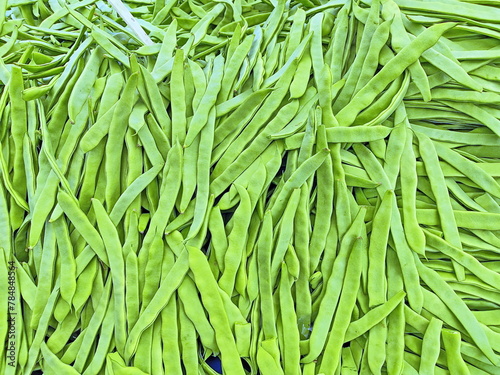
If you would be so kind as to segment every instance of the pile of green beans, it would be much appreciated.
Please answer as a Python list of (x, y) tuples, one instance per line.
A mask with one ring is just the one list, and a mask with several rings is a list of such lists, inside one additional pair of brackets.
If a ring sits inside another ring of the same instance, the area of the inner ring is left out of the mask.
[(496, 0), (215, 0), (125, 0), (119, 13), (108, 1), (0, 0), (0, 340), (0, 374), (93, 375), (216, 375), (365, 375), (469, 375), (500, 374), (500, 3)]

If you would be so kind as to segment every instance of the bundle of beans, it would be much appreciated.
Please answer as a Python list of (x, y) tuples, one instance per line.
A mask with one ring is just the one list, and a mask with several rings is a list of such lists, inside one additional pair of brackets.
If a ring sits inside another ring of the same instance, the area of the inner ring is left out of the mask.
[(0, 0), (0, 144), (0, 300), (1, 374), (29, 374), (40, 369), (46, 374), (290, 375), (337, 374), (500, 374), (500, 10), (498, 0), (308, 0), (230, 1), (186, 0), (76, 1)]

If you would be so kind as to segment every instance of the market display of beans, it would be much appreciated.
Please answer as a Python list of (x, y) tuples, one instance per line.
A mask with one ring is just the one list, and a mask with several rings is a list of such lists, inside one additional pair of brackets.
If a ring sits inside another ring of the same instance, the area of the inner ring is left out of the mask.
[(0, 375), (382, 375), (500, 375), (500, 0), (0, 0), (0, 339)]

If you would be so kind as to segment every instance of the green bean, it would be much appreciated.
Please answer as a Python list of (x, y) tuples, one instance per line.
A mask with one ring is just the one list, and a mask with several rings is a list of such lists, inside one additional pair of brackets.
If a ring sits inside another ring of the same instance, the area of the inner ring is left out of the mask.
[[(166, 132), (162, 129), (151, 113), (146, 114), (146, 122), (153, 137), (155, 141), (157, 148), (161, 155), (163, 160), (165, 160), (167, 156), (168, 152), (171, 148), (170, 140), (168, 140)], [(152, 163), (156, 164), (156, 158), (155, 161), (151, 160)]]
[(445, 160), (459, 170), (486, 191), (495, 196), (500, 198), (500, 186), (492, 177), (477, 167), (471, 162), (445, 146), (436, 143), (436, 150), (441, 158)]
[(164, 245), (161, 234), (157, 232), (148, 250), (147, 257), (147, 261), (144, 268), (144, 284), (142, 290), (142, 299), (141, 312), (149, 304), (155, 293), (159, 285), (161, 278), (161, 269), (156, 266), (162, 262), (164, 249)]
[(230, 93), (232, 89), (234, 81), (239, 70), (252, 45), (253, 37), (247, 37), (237, 46), (232, 54), (231, 54), (226, 67), (224, 68), (225, 72), (222, 78), (220, 91), (217, 97), (217, 103), (223, 102), (229, 99)]
[(172, 97), (172, 101), (171, 105), (172, 109), (172, 135), (174, 140), (176, 139), (183, 144), (187, 127), (186, 116), (185, 88), (183, 67), (184, 63), (184, 56), (183, 52), (180, 48), (175, 55), (172, 71), (171, 80), (170, 82), (171, 92), (175, 90), (176, 94)]
[(215, 341), (215, 333), (213, 329), (210, 325), (206, 317), (200, 300), (197, 296), (196, 287), (194, 283), (190, 278), (186, 278), (180, 286), (178, 291), (179, 297), (184, 304), (184, 310), (187, 317), (191, 320), (199, 334), (201, 340), (205, 347), (210, 348), (214, 351), (217, 349)]
[[(151, 218), (150, 229), (147, 236), (146, 235), (144, 241), (146, 244), (151, 242), (154, 231), (164, 232), (171, 212), (174, 208), (175, 198), (178, 194), (181, 182), (181, 170), (177, 168), (169, 168), (169, 164), (165, 164), (163, 171), (164, 176), (160, 193), (160, 198), (158, 204), (158, 209)], [(171, 161), (173, 165), (181, 165), (181, 147), (179, 143), (177, 143), (169, 150), (169, 154), (167, 160)]]
[(43, 341), (40, 346), (41, 352), (45, 360), (44, 364), (48, 367), (45, 369), (47, 372), (51, 371), (56, 372), (60, 371), (64, 371), (64, 373), (73, 374), (78, 374), (78, 372), (72, 367), (62, 362), (47, 346)]
[[(175, 3), (173, 2), (168, 2), (162, 1), (155, 4), (153, 13), (154, 19), (150, 22), (154, 25), (160, 24), (167, 17), (170, 10)], [(165, 36), (164, 41), (165, 45), (170, 38), (175, 40), (175, 31), (176, 27), (173, 28), (174, 32), (172, 37), (171, 35), (168, 40)], [(177, 26), (177, 21), (175, 18), (172, 22)], [(171, 47), (173, 51), (175, 45)]]
[(245, 147), (248, 139), (252, 139), (257, 134), (261, 128), (272, 115), (275, 110), (279, 108), (280, 103), (286, 95), (290, 82), (293, 77), (293, 68), (297, 65), (295, 60), (288, 68), (285, 73), (278, 81), (276, 85), (277, 88), (266, 98), (261, 107), (254, 116), (251, 122), (246, 127), (235, 142), (234, 142), (225, 150), (224, 154), (217, 164), (212, 173), (215, 176), (219, 175), (233, 162), (235, 157), (241, 153)]
[[(209, 209), (210, 191), (210, 159), (207, 157), (202, 157), (198, 159), (196, 171), (197, 172), (196, 179), (197, 190), (196, 193), (196, 199), (193, 223), (190, 228), (189, 233), (186, 239), (190, 239), (196, 236), (202, 227), (206, 214)], [(215, 120), (215, 112), (213, 108), (210, 112), (207, 125), (201, 132), (198, 153), (200, 155), (208, 155), (212, 148), (214, 136)]]
[[(309, 87), (304, 94), (299, 100), (299, 110), (293, 120), (280, 131), (274, 134), (270, 135), (270, 139), (280, 139), (285, 137), (285, 140), (295, 133), (303, 128), (308, 118), (310, 112), (312, 108), (315, 104), (317, 100), (316, 89)], [(300, 145), (300, 142), (298, 142), (297, 149)]]
[(210, 187), (213, 192), (222, 191), (228, 186), (228, 181), (232, 181), (254, 161), (272, 141), (268, 137), (282, 128), (291, 121), (298, 109), (298, 101), (293, 101), (288, 105), (283, 107), (276, 116), (245, 150), (234, 160), (232, 164), (227, 167), (219, 176), (212, 181)]
[(116, 59), (121, 62), (124, 66), (129, 67), (129, 62), (127, 56), (115, 45), (120, 43), (115, 40), (109, 34), (105, 33), (99, 29), (93, 27), (91, 33), (92, 37), (102, 48), (104, 50)]
[(113, 222), (116, 223), (120, 222), (123, 216), (136, 197), (150, 184), (153, 179), (157, 177), (157, 176), (161, 170), (161, 166), (159, 165), (151, 168), (132, 182), (123, 193), (117, 201), (111, 210), (110, 217)]
[(307, 160), (292, 174), (283, 187), (276, 199), (275, 203), (272, 207), (273, 220), (279, 216), (282, 212), (284, 210), (285, 202), (292, 190), (300, 187), (321, 165), (329, 154), (329, 149), (323, 149)]
[[(11, 181), (9, 180), (8, 175), (8, 168), (5, 160), (2, 154), (0, 154), (0, 165), (3, 179), (6, 190), (12, 195), (12, 199), (13, 203), (17, 204), (18, 207), (23, 208), (23, 210), (29, 210), (28, 204), (26, 202), (18, 193), (19, 192), (15, 191)], [(15, 219), (16, 224), (11, 223), (12, 226), (19, 226), (18, 222), (19, 218)], [(9, 211), (10, 216), (11, 216), (10, 220), (13, 220), (12, 216), (14, 211)], [(15, 213), (17, 209), (14, 209)]]
[(82, 337), (82, 345), (78, 351), (77, 359), (74, 365), (75, 369), (81, 372), (83, 369), (84, 363), (90, 354), (91, 346), (94, 341), (98, 331), (102, 324), (108, 305), (109, 298), (111, 289), (111, 283), (107, 282), (105, 286), (104, 290), (98, 302), (96, 310), (84, 332), (81, 333)]
[(197, 287), (201, 294), (204, 305), (208, 312), (212, 326), (215, 328), (217, 344), (221, 352), (223, 364), (226, 370), (236, 374), (244, 372), (235, 343), (230, 331), (229, 323), (227, 319), (227, 315), (221, 309), (222, 301), (219, 295), (209, 292), (217, 289), (217, 285), (215, 280), (209, 270), (208, 262), (202, 252), (198, 249), (191, 247), (186, 247), (189, 254), (189, 263), (191, 270), (194, 274)]
[(423, 339), (420, 364), (419, 371), (422, 373), (434, 373), (434, 371), (439, 354), (440, 346), (439, 342), (440, 340), (442, 325), (442, 321), (438, 320), (440, 319), (431, 318), (428, 326), (425, 332)]
[(349, 25), (350, 19), (349, 15), (350, 9), (350, 4), (345, 3), (337, 14), (334, 25), (333, 32), (333, 36), (331, 39), (330, 45), (326, 54), (327, 62), (330, 55), (330, 65), (332, 73), (332, 82), (336, 82), (341, 79), (345, 55), (345, 46), (348, 41), (350, 29)]
[[(240, 185), (246, 186), (252, 203), (252, 210), (256, 207), (263, 191), (266, 187), (267, 174), (266, 167), (264, 160), (271, 160), (275, 150), (273, 147), (268, 147), (251, 165), (251, 166), (240, 175), (234, 182)], [(258, 179), (259, 183), (253, 184), (251, 183), (254, 178)]]
[(290, 98), (299, 98), (304, 95), (308, 85), (312, 63), (310, 52), (309, 50), (306, 50), (303, 56), (300, 60), (297, 66), (297, 71), (290, 85)]
[[(11, 128), (12, 138), (15, 150), (13, 164), (12, 190), (16, 190), (13, 200), (18, 204), (13, 206), (10, 212), (11, 216), (11, 223), (14, 229), (18, 228), (22, 222), (23, 210), (28, 210), (28, 205), (25, 203), (23, 198), (26, 193), (26, 179), (23, 160), (22, 147), (24, 136), (27, 131), (27, 113), (26, 106), (22, 97), (22, 92), (24, 85), (21, 69), (18, 67), (14, 67), (11, 73), (11, 77), (8, 85), (9, 97), (11, 104), (11, 108), (10, 115), (12, 123)], [(8, 181), (7, 173), (2, 164), (2, 175), (4, 182)]]
[(278, 360), (276, 358), (272, 353), (277, 350), (277, 344), (276, 339), (269, 339), (261, 342), (259, 347), (257, 351), (257, 364), (264, 374), (270, 374), (275, 373), (280, 374), (284, 374), (283, 370), (279, 364)]
[(460, 352), (460, 333), (456, 331), (453, 331), (445, 329), (442, 332), (447, 361), (449, 371), (455, 373), (468, 374), (470, 373), (464, 361)]
[(285, 363), (284, 370), (288, 374), (296, 374), (300, 373), (300, 363), (299, 340), (299, 331), (294, 323), (297, 319), (293, 306), (293, 301), (292, 296), (289, 292), (291, 286), (286, 264), (283, 262), (282, 269), (283, 271), (280, 283), (280, 302), (284, 333), (284, 361)]
[[(470, 77), (467, 72), (462, 65), (458, 64), (456, 60), (451, 56), (447, 56), (441, 53), (434, 48), (430, 48), (421, 55), (425, 58), (433, 65), (440, 69), (448, 75), (465, 86), (477, 91), (482, 91), (482, 85), (476, 80)], [(414, 36), (409, 36), (412, 38)], [(431, 82), (431, 79), (428, 80)]]
[(265, 214), (257, 245), (258, 263), (258, 271), (262, 278), (259, 280), (260, 302), (262, 318), (262, 328), (265, 338), (268, 339), (277, 336), (274, 315), (274, 308), (272, 300), (271, 265), (272, 240), (272, 218), (269, 210)]
[[(326, 344), (325, 351), (326, 356), (322, 359), (319, 371), (328, 374), (334, 374), (335, 370), (339, 364), (340, 356), (342, 348), (342, 340), (337, 340), (341, 337), (344, 338), (349, 324), (349, 317), (355, 304), (356, 294), (360, 284), (361, 268), (361, 262), (353, 260), (360, 256), (362, 251), (365, 251), (363, 243), (363, 239), (360, 237), (355, 240), (347, 267), (343, 284), (343, 289), (338, 304), (337, 317), (333, 322), (329, 338)], [(302, 360), (306, 362), (307, 357)]]
[[(57, 282), (48, 299), (43, 312), (40, 318), (37, 328), (36, 332), (29, 350), (28, 356), (28, 360), (24, 367), (24, 374), (29, 375), (32, 371), (39, 353), (41, 343), (42, 343), (48, 327), (50, 318), (58, 295), (58, 287)], [(16, 323), (16, 340), (19, 340), (19, 336), (20, 332), (19, 328), (19, 323)], [(18, 298), (19, 294), (15, 297)], [(15, 371), (15, 365), (13, 369)]]
[(136, 367), (126, 366), (123, 360), (119, 355), (115, 352), (107, 355), (106, 358), (106, 371), (114, 372), (117, 373), (122, 372), (126, 372), (138, 375), (144, 375), (145, 373)]
[(70, 121), (74, 122), (78, 114), (83, 108), (85, 106), (91, 92), (92, 86), (97, 78), (98, 70), (103, 58), (103, 50), (99, 48), (95, 48), (88, 63), (85, 67), (77, 81), (69, 98), (68, 105), (68, 113)]
[(420, 4), (412, 0), (405, 0), (400, 2), (402, 8), (413, 9), (417, 9), (429, 11), (436, 10), (436, 13), (439, 14), (461, 15), (466, 14), (473, 18), (483, 21), (494, 21), (497, 14), (497, 12), (490, 12), (482, 7), (475, 4), (459, 4), (458, 8), (450, 9), (444, 9), (438, 10), (441, 3), (435, 4)]
[(385, 262), (387, 243), (389, 235), (392, 212), (393, 194), (389, 189), (385, 194), (379, 207), (373, 219), (372, 230), (370, 237), (368, 269), (368, 293), (370, 306), (376, 306), (385, 302), (385, 290), (387, 287), (385, 277)]
[(297, 165), (299, 165), (312, 156), (314, 149), (314, 141), (316, 137), (317, 129), (321, 122), (321, 111), (320, 107), (316, 107), (314, 111), (311, 110), (307, 121), (303, 139), (300, 145), (299, 151), (297, 159)]
[[(377, 26), (374, 32), (367, 52), (359, 72), (360, 74), (357, 80), (353, 93), (357, 93), (361, 88), (365, 86), (376, 71), (379, 52), (388, 40), (390, 28), (395, 21), (388, 19)], [(397, 40), (393, 40), (394, 45)], [(385, 11), (385, 5), (382, 11)]]
[(368, 355), (366, 356), (368, 364), (368, 366), (373, 373), (377, 374), (381, 372), (381, 369), (384, 364), (386, 357), (386, 349), (385, 344), (387, 337), (387, 325), (384, 320), (376, 325), (371, 329), (369, 333), (368, 346)]
[[(159, 123), (161, 128), (167, 136), (167, 138), (171, 138), (172, 126), (170, 117), (168, 115), (164, 106), (162, 98), (158, 88), (151, 73), (141, 65), (140, 70), (141, 76), (145, 86), (147, 97), (151, 106), (150, 110), (154, 116), (155, 120)], [(144, 97), (142, 94), (141, 96), (144, 101)]]
[(452, 246), (445, 241), (427, 231), (425, 231), (426, 238), (430, 247), (439, 248), (442, 253), (457, 261), (469, 270), (480, 279), (494, 288), (497, 288), (500, 281), (497, 274), (493, 271), (487, 269), (478, 261), (472, 256)]
[(175, 320), (177, 315), (177, 303), (175, 298), (172, 298), (161, 312), (162, 322), (162, 332), (163, 354), (163, 361), (165, 364), (165, 370), (176, 374), (178, 373), (182, 373), (180, 356), (178, 342), (178, 328), (177, 324), (163, 324), (166, 322)]
[(367, 55), (369, 46), (371, 45), (372, 38), (377, 28), (379, 20), (380, 5), (380, 1), (374, 0), (370, 8), (367, 20), (366, 20), (364, 29), (362, 33), (359, 49), (350, 68), (351, 70), (347, 78), (345, 86), (342, 89), (339, 96), (335, 102), (333, 107), (335, 112), (338, 112), (345, 107), (353, 95), (362, 70), (363, 64)]
[[(215, 130), (214, 139), (214, 146), (218, 146), (226, 139), (233, 134), (236, 135), (245, 124), (247, 124), (258, 109), (263, 100), (268, 96), (272, 89), (267, 88), (256, 91), (246, 98), (238, 108), (234, 111), (224, 120), (219, 124)], [(219, 113), (216, 108), (217, 115)]]
[(403, 202), (403, 223), (406, 233), (411, 233), (411, 235), (406, 236), (408, 243), (413, 250), (418, 253), (424, 255), (425, 239), (423, 233), (418, 224), (415, 208), (416, 200), (417, 178), (415, 159), (412, 145), (413, 135), (407, 128), (406, 140), (404, 146), (404, 152), (402, 153), (401, 174), (401, 182)]
[[(405, 319), (404, 312), (405, 304), (401, 303), (389, 314), (387, 321), (387, 333), (386, 354), (386, 358), (388, 374), (395, 374), (400, 373), (403, 366), (404, 342)], [(387, 273), (388, 295), (394, 295), (404, 286), (404, 281), (399, 262), (397, 253), (390, 247), (387, 253)]]
[(196, 342), (196, 333), (194, 327), (192, 323), (187, 317), (181, 303), (179, 311), (180, 331), (180, 339), (182, 350), (182, 358), (183, 366), (185, 370), (186, 374), (198, 374), (198, 357), (195, 344)]
[(377, 75), (369, 81), (367, 85), (354, 96), (352, 101), (341, 110), (336, 117), (339, 123), (345, 126), (352, 124), (357, 114), (373, 101), (378, 94), (395, 78), (399, 76), (406, 68), (417, 60), (423, 52), (434, 45), (442, 34), (455, 25), (451, 23), (443, 23), (445, 24), (435, 25), (427, 29), (408, 45), (401, 50), (394, 58), (387, 63)]
[(393, 296), (387, 301), (380, 305), (375, 307), (362, 317), (350, 324), (343, 341), (348, 342), (353, 340), (357, 337), (370, 330), (374, 326), (378, 324), (390, 314), (403, 300), (405, 296), (404, 291), (400, 291)]
[[(97, 374), (99, 370), (102, 366), (105, 360), (106, 355), (105, 351), (109, 346), (112, 339), (112, 334), (114, 326), (113, 323), (113, 309), (109, 308), (104, 317), (103, 323), (94, 357), (92, 359), (87, 367), (84, 372), (86, 374)], [(113, 300), (110, 305), (113, 306)]]
[(49, 298), (54, 276), (53, 272), (56, 258), (56, 239), (53, 226), (46, 226), (43, 246), (44, 250), (40, 261), (39, 272), (42, 272), (46, 276), (38, 281), (35, 302), (33, 308), (33, 313), (31, 319), (30, 326), (34, 329), (36, 328), (43, 313), (43, 308)]
[[(320, 256), (326, 243), (326, 236), (330, 228), (331, 217), (333, 210), (334, 190), (333, 171), (331, 155), (328, 155), (324, 163), (319, 168), (317, 172), (318, 190), (318, 202), (321, 202), (321, 205), (317, 207), (317, 211), (314, 228), (312, 232), (309, 252), (310, 260), (310, 268), (311, 272), (315, 270), (319, 261)], [(317, 143), (319, 148), (325, 148), (328, 146), (326, 138), (326, 131), (324, 126), (318, 127), (318, 139)]]
[(211, 211), (208, 225), (211, 235), (211, 249), (215, 252), (215, 256), (220, 270), (223, 271), (224, 269), (224, 256), (227, 250), (228, 244), (228, 240), (224, 228), (224, 223), (220, 208), (216, 205)]
[(60, 255), (61, 261), (65, 266), (65, 274), (61, 276), (61, 297), (65, 299), (68, 304), (71, 304), (72, 299), (76, 291), (76, 263), (70, 238), (67, 226), (65, 224), (62, 219), (54, 221), (54, 231), (57, 237), (57, 242)]
[[(294, 189), (289, 199), (289, 201), (282, 215), (279, 233), (276, 239), (275, 250), (271, 262), (271, 281), (276, 280), (280, 265), (283, 262), (288, 249), (288, 245), (293, 235), (293, 215), (294, 217), (298, 206), (300, 197), (300, 189)], [(291, 269), (291, 264), (289, 264), (289, 268)]]
[(300, 266), (299, 275), (296, 281), (296, 299), (305, 302), (302, 304), (298, 304), (296, 308), (297, 320), (302, 338), (305, 333), (303, 328), (309, 328), (311, 317), (311, 297), (309, 283), (310, 268), (309, 253), (309, 243), (310, 235), (309, 230), (310, 222), (310, 218), (308, 214), (308, 204), (307, 199), (309, 194), (307, 185), (301, 186), (301, 194), (294, 221), (294, 242), (296, 247), (296, 251)]
[(125, 299), (126, 309), (128, 330), (130, 331), (133, 327), (137, 321), (139, 316), (140, 302), (138, 271), (137, 257), (134, 252), (131, 251), (126, 258), (125, 277)]
[(8, 85), (9, 98), (11, 102), (11, 109), (10, 113), (12, 124), (12, 139), (15, 147), (13, 165), (15, 167), (12, 182), (17, 189), (21, 189), (19, 193), (22, 197), (26, 191), (23, 188), (25, 183), (24, 166), (21, 152), (24, 136), (27, 131), (27, 125), (28, 117), (26, 106), (22, 98), (22, 92), (24, 85), (21, 69), (18, 67), (14, 67), (11, 74), (11, 78)]
[[(384, 126), (357, 126), (353, 127), (330, 127), (326, 129), (327, 139), (329, 143), (352, 143), (365, 142), (382, 139), (388, 136), (391, 130), (391, 129)], [(300, 144), (304, 136), (301, 132), (285, 139), (287, 149), (292, 149), (300, 147)]]
[[(91, 296), (94, 289), (94, 279), (98, 276), (99, 270), (97, 266), (97, 259), (94, 258), (82, 271), (77, 280), (77, 289), (73, 298), (72, 303), (73, 306), (76, 311), (81, 312), (84, 308), (86, 303)], [(55, 308), (54, 315), (57, 319), (64, 319), (70, 311), (71, 306), (61, 299), (60, 298)]]
[(353, 123), (354, 125), (363, 124), (368, 126), (380, 123), (386, 120), (397, 108), (401, 103), (408, 88), (410, 80), (410, 74), (405, 74), (402, 76), (398, 77), (382, 95), (378, 99), (359, 115)]
[[(400, 260), (405, 281), (405, 286), (408, 296), (409, 302), (416, 311), (420, 311), (422, 300), (421, 289), (417, 287), (419, 278), (410, 249), (403, 235), (404, 231), (402, 226), (400, 213), (396, 205), (393, 205), (393, 210), (391, 218), (391, 233), (394, 240), (398, 256)], [(365, 146), (356, 143), (354, 148), (364, 167), (368, 170), (368, 174), (373, 178), (382, 183), (378, 189), (380, 195), (387, 190), (390, 186), (387, 176), (378, 162)]]
[(134, 357), (133, 364), (134, 367), (145, 373), (151, 373), (151, 346), (153, 330), (153, 326), (149, 326), (145, 331), (141, 337), (136, 354)]
[[(139, 317), (133, 328), (129, 333), (125, 348), (125, 357), (130, 358), (136, 350), (142, 332), (153, 323), (155, 319), (168, 302), (169, 299), (182, 280), (188, 269), (187, 251), (183, 251), (175, 264), (168, 273), (163, 277), (158, 290), (147, 307)], [(170, 281), (167, 284), (166, 280)]]
[(250, 219), (247, 213), (250, 208), (250, 200), (248, 194), (243, 187), (236, 185), (236, 188), (241, 199), (241, 202), (235, 214), (234, 221), (234, 226), (228, 236), (228, 246), (224, 258), (224, 271), (220, 278), (219, 283), (220, 287), (229, 295), (232, 295), (237, 271), (243, 255), (244, 247), (241, 239), (247, 231), (250, 223)]
[(361, 208), (348, 231), (342, 240), (340, 250), (333, 265), (332, 275), (327, 282), (324, 296), (321, 302), (310, 339), (310, 350), (307, 356), (301, 360), (302, 363), (308, 363), (315, 359), (319, 355), (327, 341), (328, 330), (334, 319), (333, 313), (338, 306), (341, 293), (342, 286), (345, 281), (345, 275), (347, 275), (348, 261), (350, 257), (349, 253), (354, 251), (354, 244), (360, 232), (366, 209)]
[(451, 289), (447, 284), (438, 277), (435, 272), (426, 267), (419, 261), (417, 261), (417, 266), (420, 274), (423, 280), (433, 291), (453, 312), (464, 326), (468, 333), (481, 350), (488, 358), (492, 363), (496, 363), (497, 359), (492, 350), (489, 342), (484, 331), (479, 325), (477, 320), (464, 303)]
[[(426, 166), (426, 170), (429, 175), (432, 191), (436, 198), (437, 209), (440, 216), (441, 224), (445, 237), (451, 244), (460, 248), (461, 244), (458, 235), (458, 231), (451, 208), (450, 199), (447, 190), (442, 172), (437, 164), (437, 150), (428, 138), (424, 135), (417, 133), (417, 135), (419, 142), (419, 150)], [(459, 279), (464, 278), (464, 273), (463, 268), (454, 264), (455, 270)]]
[(194, 140), (209, 120), (210, 111), (215, 104), (216, 99), (221, 89), (223, 72), (223, 66), (224, 60), (222, 54), (214, 60), (213, 72), (210, 77), (205, 94), (201, 100), (199, 107), (196, 109), (187, 132), (184, 147), (188, 147)]
[(103, 241), (107, 251), (113, 284), (113, 293), (115, 304), (115, 324), (116, 344), (119, 353), (123, 353), (126, 339), (126, 323), (125, 300), (125, 263), (123, 258), (122, 249), (118, 234), (111, 220), (99, 200), (93, 199), (92, 203), (96, 216), (99, 229), (103, 236)]
[(119, 175), (112, 172), (120, 169), (121, 161), (121, 157), (111, 157), (111, 155), (121, 155), (123, 148), (123, 140), (125, 137), (126, 127), (122, 126), (132, 111), (132, 107), (135, 102), (136, 98), (134, 94), (137, 83), (137, 74), (132, 74), (128, 79), (121, 97), (116, 106), (109, 128), (109, 132), (105, 152), (105, 169), (107, 174), (108, 182), (106, 186), (106, 203), (109, 208), (113, 207), (118, 199), (120, 190)]
[(108, 265), (108, 258), (105, 252), (104, 245), (99, 234), (89, 221), (83, 212), (79, 209), (78, 205), (73, 202), (67, 193), (60, 191), (57, 196), (58, 202), (65, 213), (73, 224), (90, 245), (95, 252), (104, 263)]

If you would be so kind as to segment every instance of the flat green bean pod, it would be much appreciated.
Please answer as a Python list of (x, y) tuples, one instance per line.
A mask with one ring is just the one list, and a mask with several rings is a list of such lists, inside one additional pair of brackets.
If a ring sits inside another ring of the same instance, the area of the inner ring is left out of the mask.
[(296, 0), (216, 1), (136, 0), (84, 1), (72, 4), (27, 0), (0, 0), (0, 236), (0, 287), (4, 303), (0, 306), (1, 374), (63, 373), (92, 375), (105, 374), (347, 375), (358, 374), (499, 374), (500, 354), (500, 91), (500, 12), (497, 0)]

